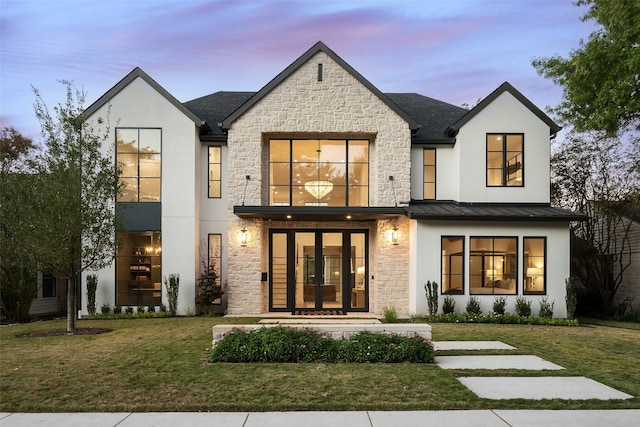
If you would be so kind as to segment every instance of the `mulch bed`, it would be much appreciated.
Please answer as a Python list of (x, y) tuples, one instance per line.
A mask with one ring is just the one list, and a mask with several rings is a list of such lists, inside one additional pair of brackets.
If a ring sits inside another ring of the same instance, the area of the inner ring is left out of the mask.
[(48, 337), (55, 336), (78, 335), (95, 335), (110, 332), (112, 331), (112, 329), (104, 328), (77, 328), (75, 333), (70, 333), (65, 329), (59, 329), (39, 331), (16, 335), (21, 338), (29, 338)]

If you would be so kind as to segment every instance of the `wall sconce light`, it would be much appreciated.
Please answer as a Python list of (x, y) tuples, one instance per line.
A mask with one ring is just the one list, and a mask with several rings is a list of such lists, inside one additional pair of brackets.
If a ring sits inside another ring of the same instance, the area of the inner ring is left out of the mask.
[(398, 229), (394, 224), (394, 228), (387, 231), (387, 242), (393, 245), (397, 245), (399, 244), (398, 239)]
[(238, 233), (238, 240), (242, 247), (246, 247), (248, 242), (250, 239), (249, 232), (243, 227)]

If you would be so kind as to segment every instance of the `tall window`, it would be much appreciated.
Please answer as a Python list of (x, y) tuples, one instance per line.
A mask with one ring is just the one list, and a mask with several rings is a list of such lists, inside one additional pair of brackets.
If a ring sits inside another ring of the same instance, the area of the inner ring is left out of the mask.
[(470, 237), (469, 277), (470, 283), (470, 294), (517, 294), (517, 237), (502, 237), (498, 238), (488, 237)]
[(120, 183), (124, 184), (124, 188), (117, 201), (122, 202), (159, 202), (161, 198), (161, 129), (139, 128), (117, 128), (116, 133), (116, 161), (122, 169), (122, 174), (120, 178)]
[(434, 200), (436, 197), (436, 149), (432, 148), (425, 148), (423, 152), (423, 200)]
[(121, 244), (118, 249), (116, 260), (116, 275), (117, 279), (116, 300), (116, 305), (133, 306), (156, 306), (161, 304), (162, 281), (161, 262), (162, 245), (161, 240), (161, 233), (156, 231), (146, 231), (144, 232), (118, 232), (118, 240)]
[(525, 275), (524, 294), (544, 294), (546, 290), (546, 238), (542, 237), (524, 237), (524, 269)]
[(368, 206), (369, 176), (369, 140), (360, 140), (274, 139), (269, 141), (269, 205), (274, 206)]
[(221, 198), (221, 146), (209, 146), (208, 149), (208, 198)]
[(442, 294), (462, 294), (464, 291), (464, 237), (443, 237), (441, 239), (441, 249), (442, 257), (441, 272)]
[[(221, 270), (222, 234), (208, 234), (208, 258), (209, 266), (212, 267), (216, 274), (216, 279), (215, 284), (220, 286), (221, 282)], [(217, 299), (212, 302), (215, 304), (221, 304), (221, 298), (217, 298)]]
[(486, 176), (487, 186), (513, 186), (518, 187), (524, 185), (523, 144), (524, 134), (487, 134), (487, 178)]

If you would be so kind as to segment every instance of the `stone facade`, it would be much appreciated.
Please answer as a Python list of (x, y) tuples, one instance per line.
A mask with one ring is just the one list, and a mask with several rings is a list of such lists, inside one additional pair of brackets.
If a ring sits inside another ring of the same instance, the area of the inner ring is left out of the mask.
[[(233, 123), (228, 132), (229, 166), (228, 194), (229, 198), (229, 215), (228, 314), (257, 314), (264, 311), (268, 290), (260, 280), (260, 272), (265, 270), (267, 237), (265, 224), (257, 221), (250, 224), (233, 214), (233, 206), (267, 206), (268, 183), (267, 140), (272, 135), (291, 137), (370, 137), (369, 206), (394, 206), (398, 200), (408, 200), (410, 195), (410, 158), (411, 136), (408, 123), (346, 70), (323, 52), (318, 52)], [(384, 265), (384, 269), (370, 281), (371, 308), (379, 311), (388, 306), (407, 307), (408, 260), (403, 263), (402, 246), (384, 248), (384, 228), (391, 225), (380, 220), (370, 235), (370, 268)], [(244, 227), (251, 232), (253, 240), (245, 247), (239, 246), (236, 234)], [(322, 64), (323, 78), (318, 82), (318, 64)], [(288, 227), (306, 227), (306, 224), (294, 223)], [(329, 228), (341, 227), (342, 224), (330, 223)], [(389, 255), (394, 249), (397, 255)], [(388, 179), (393, 176), (393, 185)]]

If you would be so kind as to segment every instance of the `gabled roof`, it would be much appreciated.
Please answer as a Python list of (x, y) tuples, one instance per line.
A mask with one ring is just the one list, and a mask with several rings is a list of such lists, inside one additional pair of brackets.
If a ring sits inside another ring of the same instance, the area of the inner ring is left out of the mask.
[(172, 95), (161, 86), (140, 68), (136, 67), (126, 76), (85, 110), (84, 113), (85, 117), (89, 117), (108, 102), (137, 78), (141, 78), (186, 116), (194, 122), (198, 126), (204, 125), (204, 122), (191, 111), (182, 104)]
[(407, 122), (412, 130), (418, 129), (419, 125), (408, 115), (353, 68), (323, 43), (319, 41), (266, 85), (220, 123), (220, 127), (224, 130), (229, 129), (232, 123), (257, 103), (277, 86), (285, 80), (317, 53), (322, 52), (324, 53), (337, 63), (383, 102), (397, 114)]
[(210, 124), (211, 130), (206, 134), (220, 136), (226, 135), (218, 125), (220, 123), (233, 112), (253, 96), (256, 92), (238, 92), (220, 91), (184, 103), (183, 105), (199, 117), (200, 117)]
[(477, 105), (449, 127), (446, 132), (450, 137), (455, 137), (461, 127), (472, 119), (486, 107), (490, 104), (504, 92), (508, 92), (519, 101), (541, 120), (550, 127), (550, 133), (553, 137), (561, 128), (552, 119), (530, 101), (521, 93), (508, 82), (505, 82), (501, 85)]

